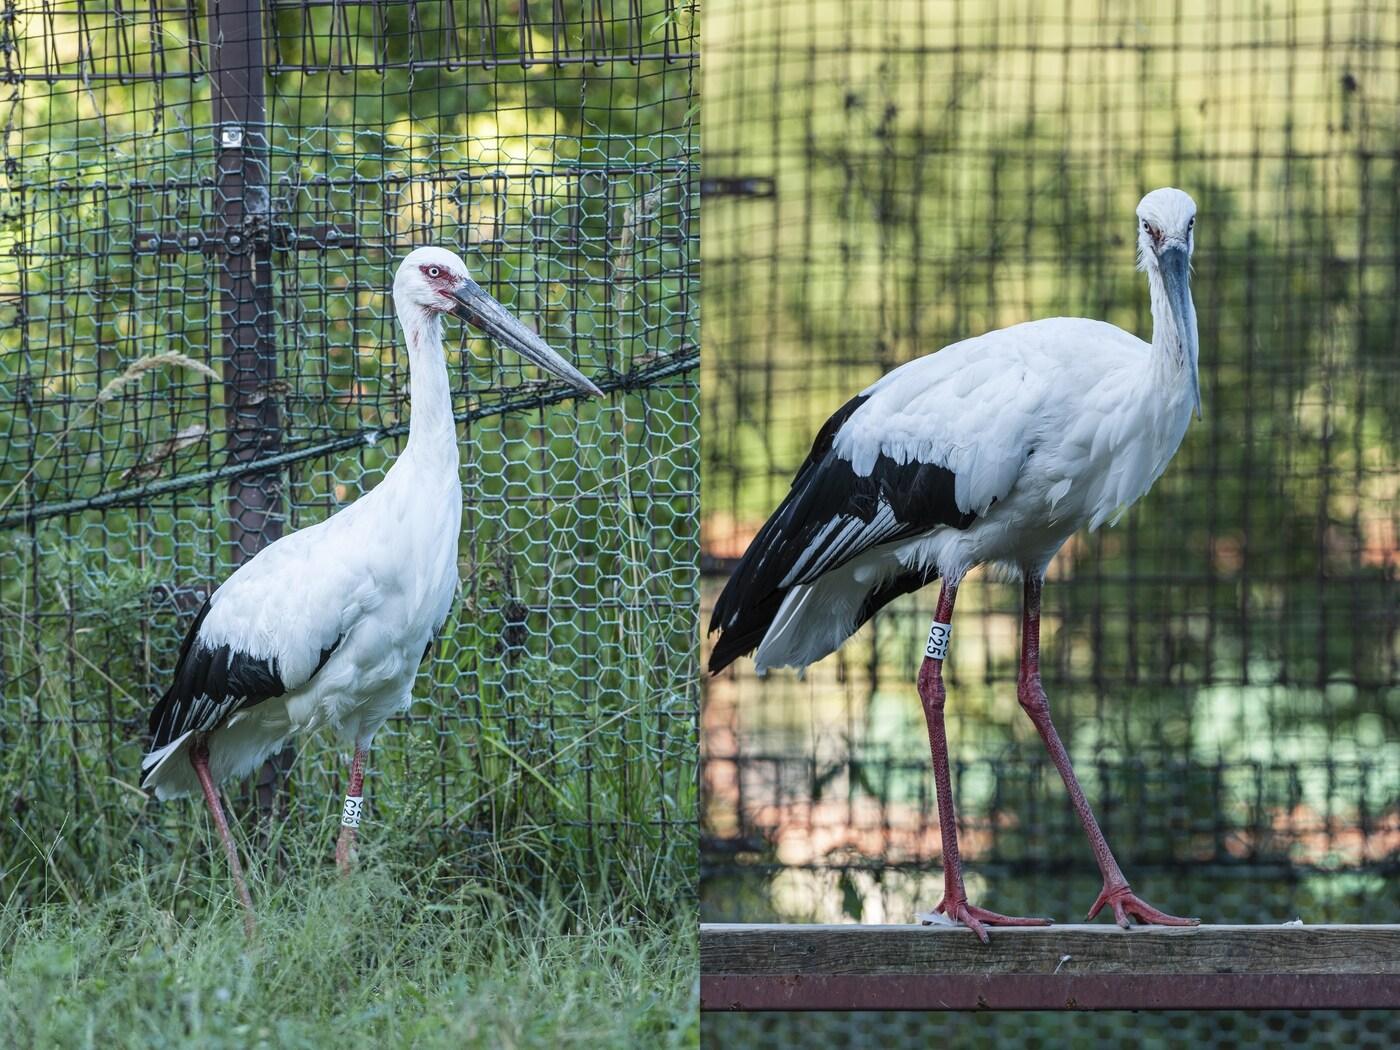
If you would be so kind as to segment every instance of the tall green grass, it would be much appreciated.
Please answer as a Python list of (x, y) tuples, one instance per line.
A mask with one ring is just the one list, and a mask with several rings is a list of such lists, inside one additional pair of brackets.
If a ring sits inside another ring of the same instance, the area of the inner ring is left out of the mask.
[(10, 1047), (346, 1047), (697, 1047), (694, 905), (658, 906), (646, 917), (597, 895), (521, 894), (511, 887), (467, 880), (451, 855), (425, 865), (401, 859), (410, 852), (400, 840), (367, 840), (354, 874), (340, 878), (314, 835), (293, 830), (252, 855), (250, 878), (259, 918), (258, 936), (247, 942), (226, 870), (182, 863), (129, 863), (112, 894), (95, 899), (81, 893), (40, 907), (0, 906), (0, 1026)]
[[(286, 531), (322, 520), (374, 486), (402, 449), (409, 413), (407, 368), (386, 290), (405, 247), (425, 241), (456, 245), (483, 281), (605, 386), (625, 376), (631, 385), (602, 399), (526, 408), (532, 373), (454, 325), (447, 362), (461, 427), (463, 515), (459, 601), (418, 678), (412, 710), (380, 731), (371, 757), (367, 837), (393, 826), (403, 862), (429, 866), (449, 856), (471, 881), (578, 898), (597, 893), (640, 915), (692, 890), (695, 850), (695, 616), (698, 572), (697, 383), (683, 372), (644, 378), (654, 366), (695, 352), (697, 140), (690, 64), (494, 71), (487, 78), (408, 68), (407, 11), (382, 22), (351, 15), (351, 51), (382, 56), (393, 72), (296, 74), (308, 27), (278, 15), (267, 45), (290, 68), (269, 79), (269, 177), (281, 222), (333, 215), (356, 230), (356, 247), (277, 254), (273, 305), (283, 449), (306, 457), (281, 469)], [(17, 154), (0, 191), (35, 201), (0, 237), (0, 386), (0, 518), (0, 712), (0, 897), (32, 905), (121, 892), (131, 863), (210, 865), (196, 837), (205, 820), (198, 801), (156, 805), (137, 788), (146, 714), (167, 684), (180, 641), (205, 594), (233, 571), (227, 484), (209, 477), (225, 463), (227, 444), (219, 362), (228, 351), (215, 323), (220, 264), (195, 253), (172, 259), (110, 249), (112, 235), (143, 223), (199, 226), (214, 205), (202, 191), (214, 160), (206, 82), (174, 78), (154, 91), (108, 79), (81, 97), (33, 78), (19, 87)], [(347, 763), (325, 734), (298, 740), (282, 816), (330, 841)], [(189, 59), (182, 34), (198, 35), (198, 23), (153, 10), (129, 27), (173, 77)], [(76, 70), (77, 14), (16, 22), (14, 48), (27, 58), (57, 47)], [(105, 14), (95, 25), (93, 69), (123, 69)], [(681, 29), (673, 5), (650, 0), (635, 12), (650, 33)], [(247, 827), (257, 814), (251, 784), (231, 785), (233, 819)], [(122, 504), (53, 515), (53, 505), (125, 494)], [(492, 40), (507, 53), (518, 44), (514, 31)], [(588, 5), (566, 0), (573, 25)], [(149, 481), (175, 490), (132, 494)], [(322, 40), (333, 20), (313, 13)]]

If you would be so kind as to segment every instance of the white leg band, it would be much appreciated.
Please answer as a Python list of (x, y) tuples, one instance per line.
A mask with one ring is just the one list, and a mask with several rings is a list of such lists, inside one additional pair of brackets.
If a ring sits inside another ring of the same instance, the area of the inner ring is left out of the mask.
[(934, 620), (931, 625), (924, 656), (931, 659), (944, 660), (946, 657), (951, 636), (951, 625)]
[(346, 796), (344, 803), (341, 823), (343, 827), (358, 828), (360, 824), (363, 800), (361, 796)]

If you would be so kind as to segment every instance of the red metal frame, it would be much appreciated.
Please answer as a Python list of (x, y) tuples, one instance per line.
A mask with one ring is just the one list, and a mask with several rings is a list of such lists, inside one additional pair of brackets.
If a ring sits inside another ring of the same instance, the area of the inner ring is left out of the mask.
[(1134, 974), (1130, 975), (782, 975), (768, 976), (713, 974), (701, 976), (701, 1011), (862, 1011), (1081, 1010), (1400, 1009), (1400, 975), (1211, 974), (1207, 975)]

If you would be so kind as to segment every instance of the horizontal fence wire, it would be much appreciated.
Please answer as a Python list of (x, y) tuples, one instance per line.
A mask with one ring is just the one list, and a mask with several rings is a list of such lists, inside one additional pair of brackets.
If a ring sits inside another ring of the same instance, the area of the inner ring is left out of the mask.
[[(551, 66), (662, 63), (692, 66), (698, 59), (688, 0), (608, 0), (604, 2), (536, 3), (495, 0), (266, 0), (261, 10), (269, 73), (352, 73), (361, 71), (493, 69), (506, 63), (526, 69)], [(6, 81), (157, 82), (206, 76), (208, 37), (202, 33), (204, 6), (193, 1), (151, 5), (145, 12), (125, 11), (119, 3), (93, 4), (78, 0), (47, 0), (41, 3), (13, 1), (11, 22), (25, 26), (26, 42), (42, 38), (36, 45), (4, 50)]]
[[(688, 886), (694, 865), (695, 659), (698, 529), (698, 142), (694, 5), (668, 0), (568, 0), (551, 4), (236, 2), (136, 6), (6, 0), (0, 52), (8, 92), (0, 189), (0, 415), (0, 596), (7, 628), (0, 642), (0, 797), (11, 816), (0, 831), (0, 887), (39, 899), (53, 890), (31, 844), (50, 844), (59, 872), (101, 884), (133, 847), (164, 856), (204, 841), (196, 805), (151, 803), (136, 790), (146, 713), (165, 687), (184, 631), (204, 598), (247, 552), (342, 509), (381, 479), (407, 437), (409, 381), (388, 292), (397, 264), (413, 246), (438, 243), (460, 253), (480, 283), (602, 386), (602, 399), (578, 399), (484, 339), (449, 323), (447, 358), (461, 444), (464, 511), (458, 603), (417, 680), (414, 706), (377, 736), (367, 791), (375, 822), (409, 829), (428, 851), (467, 850), (463, 872), (523, 886), (551, 873), (610, 884)], [(219, 64), (248, 12), (262, 31), (266, 124), (230, 122), (217, 106)], [(347, 768), (327, 737), (300, 740), (281, 804), (313, 826), (333, 815)], [(234, 357), (231, 341), (252, 331), (264, 357)], [(235, 808), (251, 816), (254, 794), (245, 785)], [(261, 508), (232, 522), (230, 500)]]
[[(1073, 538), (1052, 564), (1044, 598), (1043, 663), (1052, 710), (1107, 834), (1136, 889), (1160, 908), (1220, 922), (1394, 921), (1400, 909), (1400, 586), (1400, 119), (1400, 6), (1331, 0), (1239, 4), (869, 0), (748, 4), (719, 0), (705, 6), (705, 302), (702, 620), (831, 413), (893, 366), (967, 337), (1040, 316), (1099, 317), (1147, 339), (1151, 327), (1146, 282), (1135, 269), (1135, 204), (1146, 190), (1171, 184), (1199, 203), (1192, 287), (1199, 320), (1204, 414), (1155, 488), (1115, 526)], [(702, 917), (711, 921), (910, 921), (941, 898), (942, 870), (927, 737), (913, 681), (937, 593), (933, 587), (898, 600), (802, 679), (778, 670), (758, 680), (748, 659), (706, 684), (702, 704)], [(948, 673), (949, 734), (971, 900), (998, 911), (1078, 921), (1100, 888), (1091, 853), (1016, 696), (1020, 588), (974, 574), (961, 588)], [(1105, 1042), (1229, 1046), (1315, 1041), (1378, 1046), (1398, 1036), (1393, 1017), (1322, 1015), (930, 1018), (849, 1015), (706, 1017), (717, 1046), (1066, 1043), (1086, 1029)]]

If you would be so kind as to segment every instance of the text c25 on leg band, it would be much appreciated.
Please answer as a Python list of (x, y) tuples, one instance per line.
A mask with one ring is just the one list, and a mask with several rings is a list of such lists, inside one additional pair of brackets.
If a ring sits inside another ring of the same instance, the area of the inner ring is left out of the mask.
[(930, 659), (945, 660), (951, 637), (951, 625), (934, 620), (931, 625), (927, 643), (925, 649), (925, 657)]

